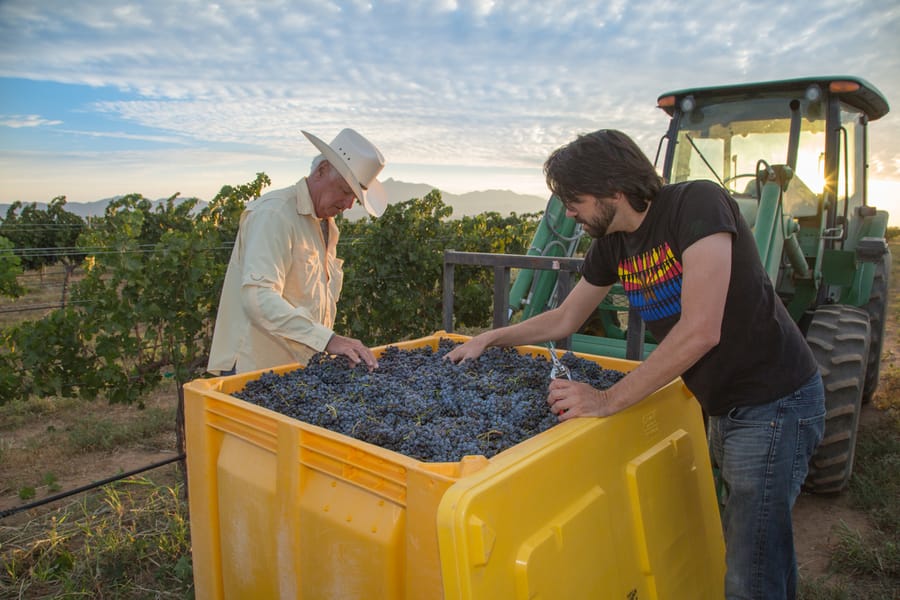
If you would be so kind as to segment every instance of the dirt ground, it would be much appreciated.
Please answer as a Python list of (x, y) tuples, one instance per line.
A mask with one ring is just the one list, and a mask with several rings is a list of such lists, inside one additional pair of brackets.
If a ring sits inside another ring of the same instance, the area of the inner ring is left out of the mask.
[[(146, 417), (146, 411), (127, 405), (110, 405), (103, 401), (91, 402), (78, 402), (34, 416), (16, 417), (22, 423), (13, 429), (0, 428), (0, 512), (37, 503), (48, 498), (103, 480), (160, 463), (177, 456), (175, 434), (169, 430), (127, 445), (116, 445), (111, 449), (73, 452), (70, 440), (82, 424), (101, 423), (90, 433), (82, 433), (81, 437), (94, 436), (99, 444), (109, 445), (103, 437), (118, 428)], [(78, 500), (81, 495), (73, 495), (5, 518), (0, 524), (9, 525), (24, 522), (39, 514)], [(173, 419), (177, 398), (174, 386), (158, 391), (145, 402), (145, 409), (172, 410)], [(163, 478), (159, 483), (174, 484), (177, 476), (177, 465), (170, 465), (141, 473), (152, 479)], [(21, 497), (22, 488), (34, 488), (34, 497)]]
[[(20, 506), (115, 475), (144, 467), (176, 456), (175, 434), (167, 432), (142, 441), (138, 444), (112, 450), (75, 454), (67, 451), (62, 441), (72, 418), (85, 419), (92, 412), (96, 419), (116, 423), (142, 418), (145, 413), (129, 406), (111, 406), (102, 402), (79, 404), (70, 409), (27, 420), (12, 431), (0, 426), (0, 511)], [(864, 514), (851, 508), (847, 494), (820, 496), (803, 493), (797, 502), (794, 515), (798, 562), (802, 575), (809, 577), (820, 577), (826, 573), (831, 552), (841, 524), (864, 533), (869, 526)], [(865, 406), (861, 414), (860, 428), (864, 429), (879, 419), (887, 418), (886, 413), (878, 408), (885, 398), (900, 396), (900, 379), (897, 375), (900, 357), (897, 316), (895, 309), (886, 324), (881, 384), (874, 400)], [(55, 507), (79, 499), (79, 495), (3, 518), (2, 524), (7, 526), (25, 522)], [(176, 402), (174, 386), (160, 391), (147, 401), (147, 407), (173, 408)], [(181, 477), (175, 464), (145, 473), (160, 483), (174, 484)], [(19, 490), (24, 486), (35, 487), (35, 498), (20, 499)], [(42, 483), (49, 472), (54, 476), (50, 486)]]
[[(793, 512), (794, 534), (798, 564), (801, 575), (817, 578), (826, 574), (833, 548), (837, 542), (841, 524), (845, 524), (850, 530), (864, 533), (868, 531), (870, 526), (867, 516), (862, 512), (854, 509), (850, 506), (849, 497), (846, 493), (835, 495), (819, 495), (803, 493), (798, 499)], [(864, 429), (878, 419), (885, 417), (885, 413), (868, 403), (863, 408), (860, 417), (860, 428)]]

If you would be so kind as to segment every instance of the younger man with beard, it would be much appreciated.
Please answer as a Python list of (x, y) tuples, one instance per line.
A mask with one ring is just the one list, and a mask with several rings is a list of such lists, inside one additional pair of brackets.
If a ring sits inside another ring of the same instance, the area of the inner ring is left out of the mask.
[(710, 417), (710, 449), (727, 490), (722, 515), (726, 544), (726, 598), (767, 600), (796, 597), (797, 573), (790, 513), (807, 472), (808, 462), (824, 433), (824, 390), (815, 360), (804, 338), (779, 299), (761, 263), (754, 238), (735, 201), (716, 183), (701, 180), (665, 185), (646, 156), (628, 136), (615, 130), (602, 130), (580, 137), (552, 153), (544, 165), (548, 188), (562, 200), (568, 212), (594, 239), (585, 257), (581, 279), (559, 307), (514, 325), (481, 333), (446, 356), (454, 362), (477, 358), (488, 346), (512, 346), (562, 339), (578, 330), (617, 281), (623, 284), (631, 306), (637, 308), (659, 345), (647, 359), (608, 390), (598, 390), (585, 383), (560, 379), (551, 382), (547, 402), (560, 420), (582, 417), (605, 417), (632, 406), (680, 375)]

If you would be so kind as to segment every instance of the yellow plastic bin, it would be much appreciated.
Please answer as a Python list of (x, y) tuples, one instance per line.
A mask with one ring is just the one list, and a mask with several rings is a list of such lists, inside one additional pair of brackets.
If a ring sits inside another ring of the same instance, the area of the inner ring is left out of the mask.
[[(196, 598), (399, 599), (463, 598), (468, 599), (719, 599), (723, 598), (724, 546), (700, 408), (679, 379), (614, 417), (569, 420), (490, 458), (470, 455), (455, 463), (427, 463), (267, 410), (230, 396), (261, 372), (193, 381), (185, 385), (187, 464)], [(402, 348), (436, 347), (442, 337), (463, 341), (468, 337), (438, 332), (432, 336), (392, 345)], [(630, 371), (637, 362), (578, 354), (611, 370)], [(544, 347), (521, 346), (519, 352), (547, 356)], [(275, 372), (296, 369), (288, 364)]]

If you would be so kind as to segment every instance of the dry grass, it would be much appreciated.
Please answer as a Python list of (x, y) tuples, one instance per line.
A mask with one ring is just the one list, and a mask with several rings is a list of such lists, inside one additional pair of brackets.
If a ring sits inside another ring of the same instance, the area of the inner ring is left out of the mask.
[(8, 598), (193, 598), (193, 586), (187, 509), (180, 484), (173, 486), (158, 485), (147, 478), (132, 478), (105, 487), (59, 509), (53, 513), (18, 526), (0, 526), (0, 565), (0, 596)]

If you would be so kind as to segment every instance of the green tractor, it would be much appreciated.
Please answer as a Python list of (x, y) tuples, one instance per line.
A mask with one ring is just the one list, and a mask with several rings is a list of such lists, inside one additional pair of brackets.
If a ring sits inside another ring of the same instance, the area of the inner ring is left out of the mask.
[(819, 363), (826, 389), (826, 435), (810, 465), (806, 486), (816, 492), (838, 492), (847, 485), (851, 472), (861, 403), (869, 401), (878, 384), (887, 303), (891, 256), (885, 238), (889, 214), (869, 206), (867, 195), (867, 124), (888, 114), (888, 103), (875, 87), (856, 77), (814, 78), (677, 91), (660, 95), (657, 105), (671, 115), (662, 173), (668, 182), (711, 178), (730, 191), (752, 228), (761, 259), (779, 295), (805, 335)]
[[(891, 258), (885, 237), (889, 214), (868, 204), (866, 180), (868, 123), (889, 113), (888, 103), (877, 89), (857, 77), (800, 79), (681, 90), (660, 95), (657, 105), (671, 117), (668, 131), (660, 142), (656, 162), (662, 158), (662, 174), (668, 182), (705, 179), (717, 182), (733, 195), (752, 229), (764, 265), (778, 293), (806, 337), (820, 366), (826, 386), (826, 435), (810, 465), (806, 488), (817, 493), (838, 493), (847, 485), (852, 469), (861, 404), (870, 399), (878, 383), (888, 295)], [(622, 319), (629, 310), (620, 289), (599, 306), (591, 329), (575, 334), (569, 342), (571, 349), (594, 354), (641, 359), (654, 350), (654, 341), (634, 318)], [(537, 311), (555, 304), (555, 293), (536, 294), (541, 288), (517, 291), (514, 284), (510, 296), (511, 311), (526, 303), (526, 310)]]

